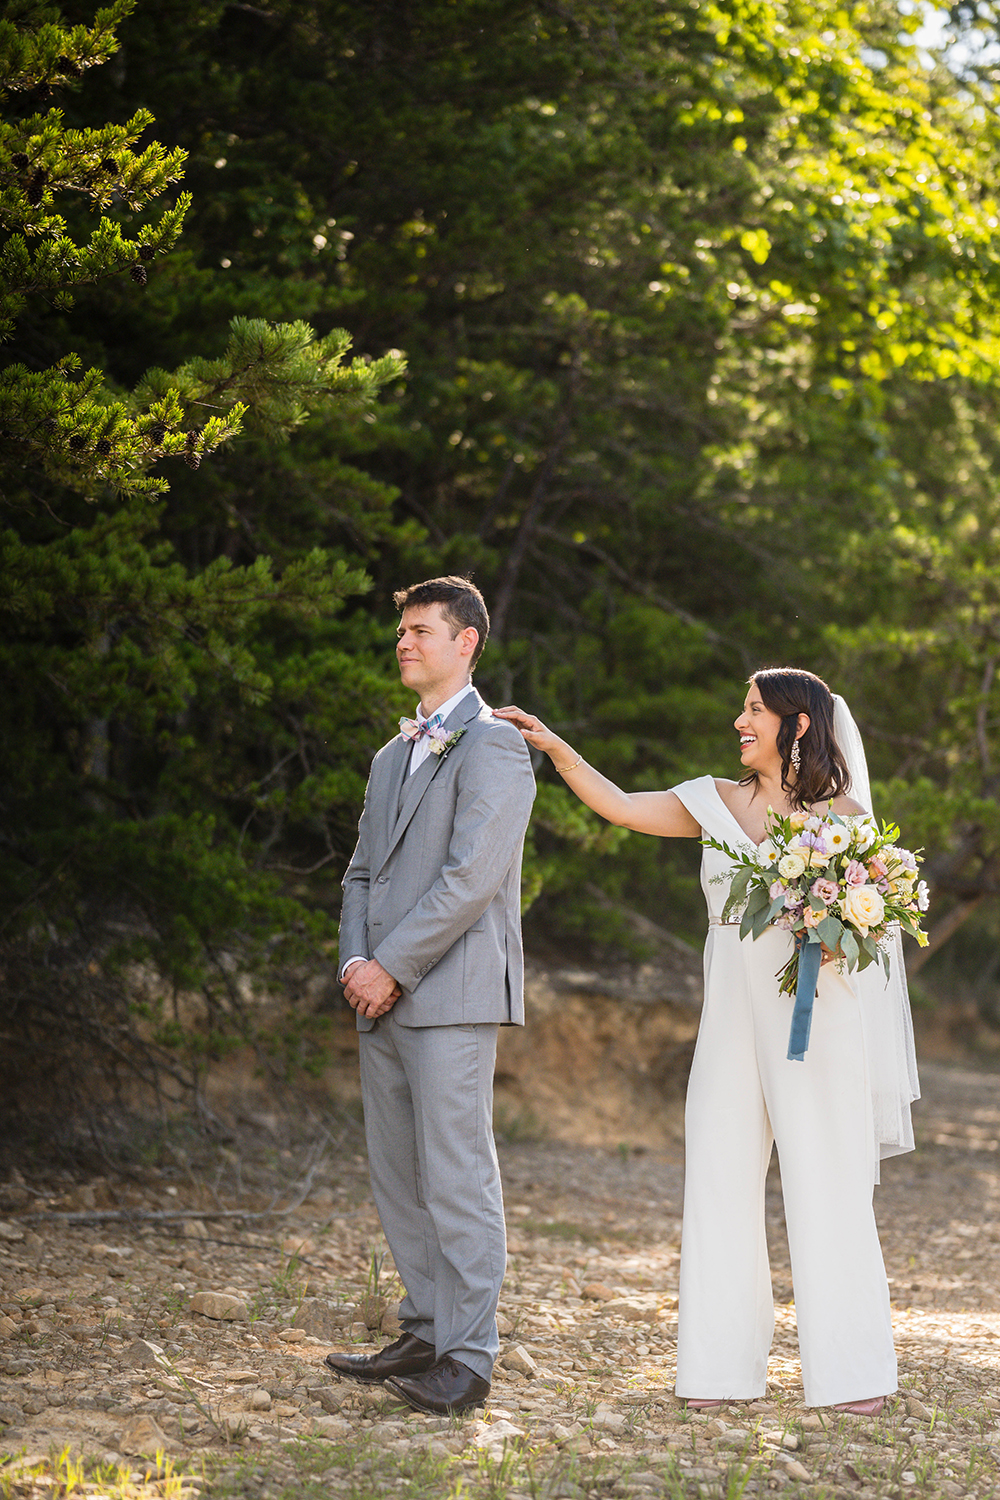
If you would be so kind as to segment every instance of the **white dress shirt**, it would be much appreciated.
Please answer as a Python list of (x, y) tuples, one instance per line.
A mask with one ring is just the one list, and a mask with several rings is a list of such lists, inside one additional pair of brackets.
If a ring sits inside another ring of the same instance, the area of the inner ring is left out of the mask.
[[(472, 684), (470, 679), (460, 690), (437, 708), (432, 715), (425, 715), (421, 705), (417, 706), (416, 717), (420, 724), (425, 723), (427, 718), (440, 714), (442, 723), (447, 721), (448, 717), (469, 692)], [(419, 740), (411, 742), (410, 758), (408, 775), (412, 775), (431, 753), (431, 738), (427, 735), (422, 735)], [(340, 976), (341, 983), (345, 979), (348, 969), (356, 963), (366, 961), (362, 955), (352, 955), (341, 965)]]
[[(455, 694), (438, 707), (432, 715), (425, 715), (421, 705), (417, 708), (416, 717), (421, 726), (429, 718), (439, 715), (442, 725), (446, 722), (449, 716), (471, 689), (471, 679)], [(431, 740), (429, 735), (422, 735), (420, 739), (412, 742), (408, 775), (412, 775), (431, 753)]]

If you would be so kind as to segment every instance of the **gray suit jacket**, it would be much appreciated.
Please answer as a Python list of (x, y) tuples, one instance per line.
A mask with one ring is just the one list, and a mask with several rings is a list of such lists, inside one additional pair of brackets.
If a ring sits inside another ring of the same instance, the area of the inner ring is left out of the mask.
[[(430, 756), (408, 777), (410, 744), (399, 734), (378, 752), (372, 764), (355, 852), (345, 875), (339, 953), (373, 957), (396, 979), (403, 991), (393, 1010), (399, 1024), (417, 1027), (479, 1023), (523, 1024), (523, 963), (520, 927), (520, 875), (522, 846), (535, 791), (528, 749), (515, 727), (495, 718), (472, 686), (445, 722), (448, 731), (465, 730), (445, 756)], [(367, 1031), (375, 1023), (359, 1015), (357, 1028)]]

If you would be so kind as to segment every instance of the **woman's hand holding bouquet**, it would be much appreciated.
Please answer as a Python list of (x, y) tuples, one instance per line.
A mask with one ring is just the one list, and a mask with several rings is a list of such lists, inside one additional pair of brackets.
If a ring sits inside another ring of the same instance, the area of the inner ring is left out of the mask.
[(928, 904), (927, 885), (918, 879), (919, 855), (898, 846), (899, 828), (865, 814), (842, 819), (829, 810), (822, 815), (799, 811), (782, 818), (769, 808), (768, 837), (753, 850), (735, 850), (709, 836), (703, 843), (726, 853), (736, 866), (723, 913), (726, 922), (743, 906), (740, 935), (758, 937), (770, 925), (793, 932), (796, 950), (778, 974), (780, 992), (797, 995), (788, 1057), (801, 1061), (806, 1048), (816, 981), (824, 954), (852, 971), (880, 961), (888, 975), (890, 959), (884, 941), (893, 923), (913, 935), (922, 947), (928, 943), (919, 921)]

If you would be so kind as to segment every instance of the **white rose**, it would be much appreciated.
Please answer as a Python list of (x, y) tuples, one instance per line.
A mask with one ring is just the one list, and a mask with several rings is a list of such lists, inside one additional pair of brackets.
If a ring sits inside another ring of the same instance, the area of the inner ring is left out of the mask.
[(879, 925), (884, 919), (885, 905), (882, 895), (873, 884), (848, 887), (841, 901), (841, 908), (844, 919), (850, 922), (866, 937), (870, 929)]
[(878, 830), (873, 820), (866, 818), (856, 825), (855, 835), (858, 851), (865, 852), (878, 838)]

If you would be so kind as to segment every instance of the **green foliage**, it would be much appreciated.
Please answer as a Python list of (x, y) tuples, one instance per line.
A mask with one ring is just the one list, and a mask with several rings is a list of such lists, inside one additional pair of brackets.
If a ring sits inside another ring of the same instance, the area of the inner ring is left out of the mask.
[[(187, 152), (148, 141), (153, 114), (137, 105), (123, 127), (67, 118), (75, 104), (38, 114), (36, 101), (111, 55), (129, 4), (115, 5), (89, 26), (64, 26), (56, 11), (26, 4), (0, 24), (0, 85), (14, 100), (0, 134), (0, 319), (8, 340), (0, 355), (0, 552), (4, 573), (0, 670), (8, 722), (0, 751), (5, 855), (0, 880), (6, 970), (4, 1086), (9, 1102), (28, 1097), (35, 1057), (46, 1067), (55, 1038), (68, 1029), (68, 1055), (86, 1065), (96, 1053), (161, 1066), (178, 1052), (197, 1071), (235, 1025), (251, 1034), (258, 1025), (233, 974), (256, 959), (279, 965), (330, 943), (336, 926), (301, 886), (299, 857), (318, 868), (343, 854), (364, 780), (356, 769), (338, 769), (327, 747), (358, 718), (356, 684), (368, 682), (374, 703), (387, 689), (384, 670), (370, 674), (339, 614), (370, 583), (327, 521), (339, 507), (343, 535), (362, 547), (386, 528), (391, 493), (337, 456), (346, 433), (365, 432), (376, 396), (404, 373), (400, 354), (350, 359), (350, 335), (331, 324), (318, 333), (296, 307), (258, 296), (205, 321), (196, 305), (180, 345), (144, 337), (133, 313), (161, 274), (176, 293), (168, 265), (191, 197), (173, 191)], [(320, 413), (327, 438), (311, 473), (291, 469), (283, 443)], [(160, 976), (138, 1010), (128, 1006), (138, 973)], [(201, 992), (201, 1009), (177, 1009), (179, 992)], [(264, 475), (266, 500), (254, 517), (247, 502)], [(184, 460), (169, 492), (163, 467)], [(160, 327), (177, 327), (169, 296)], [(17, 118), (18, 94), (29, 90), (26, 112)]]
[[(173, 984), (226, 994), (226, 964), (333, 940), (337, 876), (349, 854), (369, 760), (407, 703), (392, 663), (391, 589), (433, 571), (472, 570), (490, 600), (495, 629), (477, 679), (488, 698), (534, 708), (599, 767), (632, 788), (659, 787), (703, 771), (738, 775), (732, 724), (749, 670), (787, 659), (822, 670), (856, 707), (888, 813), (927, 854), (937, 893), (962, 904), (996, 891), (997, 585), (997, 123), (990, 93), (922, 60), (908, 38), (919, 22), (884, 0), (853, 7), (703, 3), (441, 0), (390, 10), (378, 0), (278, 0), (266, 9), (179, 0), (168, 9), (121, 5), (78, 27), (27, 1), (0, 26), (0, 55), (11, 105), (0, 131), (0, 308), (14, 323), (0, 366), (6, 631), (0, 661), (11, 730), (4, 745), (7, 932), (38, 955), (42, 932), (65, 964), (153, 957)], [(696, 850), (601, 828), (543, 768), (524, 885), (534, 937), (622, 939), (616, 906), (695, 936), (703, 923)], [(111, 55), (121, 34), (128, 67), (91, 67)], [(350, 359), (349, 340), (384, 355)]]

